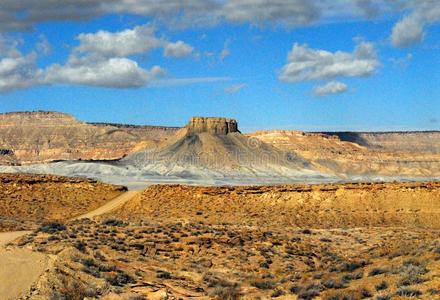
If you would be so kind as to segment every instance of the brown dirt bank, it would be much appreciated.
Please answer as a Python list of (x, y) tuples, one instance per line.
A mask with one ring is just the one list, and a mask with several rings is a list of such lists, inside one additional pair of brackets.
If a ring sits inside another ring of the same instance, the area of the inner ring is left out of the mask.
[(101, 183), (93, 180), (44, 175), (12, 174), (0, 174), (0, 231), (5, 231), (26, 229), (34, 223), (52, 220), (66, 220), (95, 209), (124, 192), (125, 187)]
[(265, 226), (290, 226), (320, 228), (341, 228), (398, 226), (440, 229), (440, 182), (429, 182), (425, 183), (362, 183), (340, 184), (300, 185), (249, 187), (199, 187), (175, 185), (152, 186), (125, 204), (119, 209), (110, 214), (127, 219), (138, 218), (148, 218), (159, 222), (164, 221), (203, 222), (211, 224), (220, 224), (224, 223)]

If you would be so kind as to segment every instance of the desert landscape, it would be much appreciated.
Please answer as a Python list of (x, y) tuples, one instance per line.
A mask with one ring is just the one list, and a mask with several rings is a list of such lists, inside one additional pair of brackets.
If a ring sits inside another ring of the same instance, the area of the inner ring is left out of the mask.
[[(0, 263), (4, 266), (0, 274), (0, 295), (6, 299), (289, 299), (440, 299), (440, 217), (439, 153), (436, 148), (440, 136), (438, 132), (357, 134), (312, 133), (292, 131), (263, 131), (246, 134), (240, 132), (237, 121), (224, 118), (192, 118), (186, 127), (176, 128), (82, 123), (65, 114), (45, 112), (2, 114), (3, 149), (0, 201)], [(123, 143), (126, 134), (131, 137), (130, 143)], [(119, 171), (120, 177), (111, 177)]]
[[(15, 289), (0, 290), (6, 299), (180, 299), (190, 298), (211, 299), (403, 299), (410, 298), (433, 299), (439, 296), (439, 246), (439, 183), (366, 183), (231, 187), (207, 187), (172, 185), (156, 185), (137, 192), (126, 192), (123, 188), (84, 180), (49, 176), (4, 174), (2, 180), (2, 223), (0, 237), (9, 238), (0, 254), (3, 267), (0, 278), (6, 284), (12, 275), (19, 276), (14, 281)], [(132, 193), (115, 206), (100, 210), (97, 206), (106, 200), (87, 201), (89, 192), (99, 195), (111, 195), (117, 199), (127, 193)], [(11, 201), (10, 186), (22, 184), (13, 194), (24, 199), (35, 194), (32, 206), (26, 201)], [(65, 214), (57, 214), (59, 208), (51, 202), (62, 197)], [(42, 218), (34, 212), (46, 208)], [(18, 204), (29, 209), (19, 211)], [(11, 234), (11, 230), (27, 230)], [(93, 212), (84, 216), (83, 211)], [(7, 213), (16, 210), (18, 214)]]
[(0, 300), (267, 300), (391, 300), (440, 299), (440, 42), (440, 0), (25, 0), (0, 0)]

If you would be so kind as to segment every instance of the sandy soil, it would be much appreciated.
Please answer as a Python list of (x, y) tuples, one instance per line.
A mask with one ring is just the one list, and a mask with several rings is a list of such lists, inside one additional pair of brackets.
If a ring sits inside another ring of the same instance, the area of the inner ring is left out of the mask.
[(21, 296), (22, 296), (28, 291), (30, 286), (35, 282), (44, 271), (47, 265), (48, 259), (47, 255), (24, 249), (14, 249), (10, 251), (0, 249), (0, 291), (1, 299), (9, 300), (10, 299), (16, 299)]
[(30, 233), (32, 231), (17, 231), (13, 232), (8, 232), (0, 233), (0, 247), (2, 247), (9, 243), (10, 242), (22, 236)]

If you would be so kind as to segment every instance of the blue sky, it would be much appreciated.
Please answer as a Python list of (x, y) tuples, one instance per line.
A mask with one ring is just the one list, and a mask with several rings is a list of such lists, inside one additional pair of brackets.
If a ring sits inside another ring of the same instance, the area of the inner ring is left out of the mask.
[(140, 124), (183, 126), (192, 115), (236, 117), (243, 131), (266, 129), (319, 130), (435, 130), (440, 128), (440, 54), (440, 4), (434, 0), (404, 1), (398, 6), (386, 0), (336, 0), (333, 7), (322, 5), (327, 1), (276, 1), (254, 0), (200, 1), (165, 2), (113, 0), (114, 6), (102, 7), (96, 0), (84, 1), (79, 4), (52, 7), (54, 1), (42, 0), (44, 14), (29, 1), (23, 1), (22, 7), (7, 0), (0, 7), (10, 18), (0, 22), (0, 112), (39, 110), (61, 111), (73, 114), (80, 120)]

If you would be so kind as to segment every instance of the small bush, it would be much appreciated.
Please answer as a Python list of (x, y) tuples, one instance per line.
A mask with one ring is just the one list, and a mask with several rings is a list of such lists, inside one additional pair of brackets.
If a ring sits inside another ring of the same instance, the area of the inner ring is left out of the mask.
[(271, 297), (275, 298), (285, 295), (285, 292), (283, 290), (279, 289), (277, 290), (276, 290), (272, 293)]
[(377, 296), (376, 296), (375, 300), (390, 300), (391, 298), (391, 296), (389, 295), (379, 295)]
[(431, 295), (440, 295), (440, 291), (439, 289), (431, 288), (426, 291)]
[(134, 283), (135, 281), (131, 276), (121, 271), (116, 271), (118, 272), (114, 272), (111, 274), (107, 274), (105, 277), (106, 281), (110, 284), (114, 286), (123, 286), (129, 283)]
[(359, 299), (355, 296), (350, 294), (338, 293), (333, 295), (332, 295), (325, 298), (325, 300), (354, 300)]
[(346, 287), (343, 282), (331, 280), (327, 280), (322, 283), (323, 286), (328, 289), (341, 289)]
[(40, 226), (38, 230), (38, 231), (51, 234), (61, 231), (65, 231), (67, 229), (65, 225), (61, 223), (57, 222), (49, 222), (51, 223), (46, 223)]
[(304, 289), (306, 290), (301, 290), (298, 295), (299, 300), (300, 299), (307, 300), (311, 300), (319, 296), (321, 291), (317, 289)]
[(371, 270), (368, 274), (368, 276), (376, 276), (382, 274), (384, 274), (388, 272), (388, 270), (380, 268), (375, 268)]
[(422, 283), (426, 281), (422, 276), (428, 272), (428, 271), (424, 265), (418, 261), (413, 259), (409, 259), (405, 261), (404, 261), (402, 266), (398, 271), (405, 275), (397, 283), (398, 287), (414, 285), (414, 284), (418, 284)]
[(210, 296), (215, 299), (222, 300), (236, 300), (240, 299), (240, 292), (238, 287), (234, 286), (226, 287), (219, 286), (214, 289)]
[(388, 283), (385, 281), (383, 281), (381, 282), (375, 286), (376, 291), (379, 291), (384, 290), (388, 288)]
[(360, 290), (361, 299), (368, 298), (372, 297), (372, 293), (368, 290), (364, 288)]
[(348, 262), (343, 264), (340, 270), (342, 272), (352, 272), (360, 268), (365, 266), (367, 263), (364, 261), (360, 261), (362, 262)]
[(166, 279), (171, 279), (172, 277), (170, 272), (159, 270), (158, 272), (157, 270), (156, 276), (157, 278)]
[(203, 280), (208, 286), (209, 287), (232, 287), (236, 286), (236, 284), (216, 276), (211, 273), (207, 273), (203, 276)]
[(293, 293), (297, 295), (299, 299), (308, 300), (314, 299), (315, 297), (319, 296), (322, 291), (323, 291), (325, 287), (321, 285), (315, 284), (311, 284), (305, 287), (292, 286), (290, 290)]
[(423, 294), (422, 293), (422, 292), (418, 290), (409, 288), (410, 287), (401, 287), (397, 290), (396, 295), (404, 297), (417, 297)]
[(251, 285), (259, 289), (264, 290), (274, 289), (276, 287), (276, 283), (272, 281), (265, 280), (263, 281), (255, 281), (251, 283)]
[(115, 219), (107, 219), (102, 222), (102, 225), (112, 226), (116, 226), (120, 227), (125, 225), (125, 223), (123, 221)]

